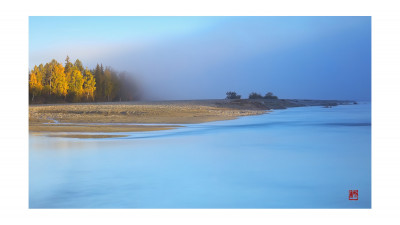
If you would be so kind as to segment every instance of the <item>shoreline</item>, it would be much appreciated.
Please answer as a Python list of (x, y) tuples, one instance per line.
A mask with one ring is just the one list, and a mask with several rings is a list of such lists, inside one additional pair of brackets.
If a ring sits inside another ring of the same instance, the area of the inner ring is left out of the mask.
[[(150, 131), (167, 130), (179, 128), (178, 124), (191, 124), (235, 119), (244, 116), (259, 115), (267, 113), (273, 109), (284, 109), (293, 107), (316, 106), (330, 107), (338, 105), (351, 104), (355, 101), (317, 100), (279, 99), (257, 99), (255, 100), (245, 99), (239, 100), (190, 100), (168, 101), (136, 102), (85, 103), (67, 104), (37, 105), (29, 105), (29, 131), (41, 134), (44, 132), (79, 132), (83, 135), (63, 135), (63, 137), (86, 138), (106, 138), (111, 136), (107, 135), (90, 137), (94, 135), (85, 135), (86, 132), (95, 133), (139, 132)], [(142, 125), (132, 125), (126, 123), (137, 123)], [(106, 123), (102, 125), (92, 124), (94, 123)], [(52, 136), (61, 136), (58, 134)]]

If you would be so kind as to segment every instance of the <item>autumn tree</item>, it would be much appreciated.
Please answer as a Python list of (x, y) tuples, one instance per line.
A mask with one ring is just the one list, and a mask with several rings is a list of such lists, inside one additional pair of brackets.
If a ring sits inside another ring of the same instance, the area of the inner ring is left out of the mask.
[(43, 69), (44, 75), (44, 89), (47, 94), (50, 95), (54, 92), (54, 81), (53, 77), (56, 65), (58, 65), (58, 63), (54, 58), (50, 63), (46, 63)]
[(80, 70), (75, 66), (72, 69), (71, 76), (68, 84), (69, 88), (69, 94), (72, 96), (74, 101), (79, 101), (83, 93), (83, 87), (84, 81), (83, 76)]
[(94, 99), (94, 95), (96, 88), (96, 82), (94, 78), (94, 77), (90, 71), (86, 68), (84, 71), (84, 77), (83, 92), (86, 97), (86, 100), (89, 100), (89, 96), (93, 101)]
[(43, 78), (43, 74), (41, 70), (35, 65), (34, 69), (31, 71), (29, 81), (29, 88), (30, 92), (32, 95), (32, 101), (34, 101), (34, 97), (41, 94), (42, 88), (43, 90), (43, 84), (42, 82)]
[(62, 64), (57, 63), (52, 67), (52, 71), (51, 73), (52, 75), (50, 81), (51, 81), (50, 90), (51, 88), (51, 93), (56, 94), (54, 95), (64, 96), (64, 100), (66, 97), (68, 88), (69, 88), (66, 76), (64, 72), (64, 68), (62, 65)]

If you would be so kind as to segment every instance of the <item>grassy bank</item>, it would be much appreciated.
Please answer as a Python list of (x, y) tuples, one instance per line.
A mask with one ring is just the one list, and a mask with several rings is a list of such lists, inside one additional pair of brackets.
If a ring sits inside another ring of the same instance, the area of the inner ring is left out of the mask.
[[(33, 132), (126, 132), (149, 131), (173, 129), (177, 126), (166, 126), (161, 124), (189, 124), (234, 119), (241, 116), (259, 115), (267, 112), (272, 109), (282, 109), (290, 107), (313, 106), (332, 106), (340, 104), (351, 104), (354, 102), (344, 101), (302, 100), (267, 100), (263, 99), (257, 100), (202, 100), (180, 101), (141, 102), (95, 103), (69, 104), (45, 105), (31, 105), (29, 108), (29, 129)], [(152, 124), (160, 124), (156, 126), (150, 125), (95, 125), (91, 123), (129, 123)], [(66, 123), (79, 123), (77, 124), (64, 124)]]

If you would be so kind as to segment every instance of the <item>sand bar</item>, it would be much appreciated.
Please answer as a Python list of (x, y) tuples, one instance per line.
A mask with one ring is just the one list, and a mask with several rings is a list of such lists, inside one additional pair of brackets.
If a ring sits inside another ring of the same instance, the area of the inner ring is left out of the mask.
[[(292, 100), (288, 99), (266, 100), (245, 100), (198, 100), (176, 101), (128, 102), (94, 103), (31, 105), (29, 107), (29, 130), (32, 132), (137, 132), (163, 130), (174, 129), (180, 126), (164, 125), (162, 124), (190, 124), (224, 120), (229, 120), (244, 116), (260, 115), (266, 113), (272, 109), (283, 109), (291, 107), (312, 106), (321, 106), (345, 104), (353, 104), (353, 101), (313, 100)], [(115, 123), (138, 123), (143, 125), (119, 125)], [(93, 123), (106, 123), (103, 125), (93, 125)], [(145, 125), (146, 124), (160, 124), (158, 125)]]

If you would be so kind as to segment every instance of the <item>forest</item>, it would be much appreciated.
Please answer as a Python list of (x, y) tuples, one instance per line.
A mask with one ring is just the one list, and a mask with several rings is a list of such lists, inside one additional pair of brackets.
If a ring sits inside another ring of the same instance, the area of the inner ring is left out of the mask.
[(139, 96), (138, 88), (132, 77), (123, 72), (119, 73), (110, 67), (104, 68), (102, 64), (97, 66), (91, 70), (84, 66), (78, 58), (73, 64), (67, 55), (64, 66), (54, 59), (44, 65), (40, 64), (39, 66), (35, 65), (33, 69), (29, 72), (29, 95), (30, 103), (51, 103), (74, 102), (89, 102), (120, 101), (128, 101), (137, 100)]

